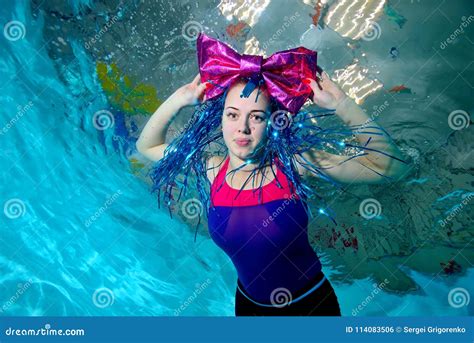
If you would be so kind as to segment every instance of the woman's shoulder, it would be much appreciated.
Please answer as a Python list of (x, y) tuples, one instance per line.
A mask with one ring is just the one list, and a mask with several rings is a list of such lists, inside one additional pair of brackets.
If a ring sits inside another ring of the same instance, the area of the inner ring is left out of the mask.
[(219, 171), (224, 163), (226, 159), (226, 156), (222, 156), (212, 155), (207, 158), (207, 176), (211, 184), (212, 184)]

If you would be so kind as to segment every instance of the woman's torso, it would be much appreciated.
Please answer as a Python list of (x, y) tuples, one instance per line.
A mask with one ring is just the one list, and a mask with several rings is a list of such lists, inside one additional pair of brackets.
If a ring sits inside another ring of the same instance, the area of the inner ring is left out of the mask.
[(275, 289), (283, 287), (292, 293), (304, 287), (321, 269), (320, 261), (308, 241), (307, 232), (308, 218), (303, 201), (295, 194), (285, 175), (278, 166), (279, 162), (275, 161), (276, 178), (262, 187), (262, 191), (249, 189), (240, 191), (230, 187), (225, 179), (229, 164), (229, 158), (227, 158), (216, 175), (211, 186), (211, 204), (208, 215), (209, 231), (211, 237), (218, 246), (225, 251), (235, 265), (239, 279), (247, 292), (254, 300), (269, 303), (271, 294)]

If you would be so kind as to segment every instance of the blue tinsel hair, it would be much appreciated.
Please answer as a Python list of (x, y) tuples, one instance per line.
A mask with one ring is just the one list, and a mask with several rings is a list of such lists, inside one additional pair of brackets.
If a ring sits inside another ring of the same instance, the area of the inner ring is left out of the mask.
[[(335, 115), (334, 110), (319, 109), (310, 111), (302, 110), (293, 116), (281, 108), (274, 100), (270, 99), (271, 114), (267, 124), (265, 145), (258, 147), (248, 161), (237, 168), (228, 172), (228, 174), (234, 173), (245, 166), (248, 162), (258, 163), (258, 167), (251, 173), (239, 192), (239, 194), (249, 181), (254, 182), (255, 175), (269, 164), (274, 175), (273, 162), (278, 159), (280, 167), (295, 191), (305, 202), (310, 198), (317, 198), (320, 203), (319, 213), (327, 216), (335, 223), (331, 210), (326, 206), (323, 198), (316, 193), (314, 189), (308, 187), (298, 172), (297, 165), (298, 163), (312, 174), (341, 189), (341, 186), (327, 175), (322, 168), (305, 159), (303, 153), (312, 149), (326, 150), (329, 148), (340, 151), (348, 148), (361, 152), (347, 157), (345, 161), (368, 154), (362, 150), (371, 150), (388, 155), (383, 152), (358, 145), (353, 136), (354, 131), (365, 134), (380, 135), (388, 135), (384, 130), (369, 123), (363, 125), (347, 126), (336, 125), (324, 128), (320, 124), (321, 118)], [(196, 241), (197, 230), (201, 221), (201, 212), (206, 213), (211, 205), (210, 196), (210, 183), (207, 177), (207, 160), (211, 155), (228, 155), (220, 128), (226, 96), (229, 88), (222, 95), (197, 105), (190, 121), (183, 132), (171, 142), (165, 151), (163, 158), (154, 165), (149, 174), (153, 182), (152, 192), (156, 192), (158, 197), (158, 207), (162, 198), (170, 210), (173, 204), (179, 202), (189, 186), (191, 178), (194, 176), (200, 204), (195, 204), (198, 218), (194, 240)], [(260, 200), (264, 177), (254, 191), (258, 190)], [(243, 90), (243, 95), (248, 97), (252, 90)]]

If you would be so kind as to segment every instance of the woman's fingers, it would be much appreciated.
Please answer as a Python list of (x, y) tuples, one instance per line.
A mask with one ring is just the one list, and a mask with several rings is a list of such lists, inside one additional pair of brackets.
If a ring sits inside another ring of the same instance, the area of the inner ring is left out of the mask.
[(205, 101), (205, 92), (204, 92), (206, 88), (207, 84), (207, 82), (200, 84), (197, 88), (197, 98), (202, 101)]
[(196, 86), (198, 86), (198, 85), (200, 81), (200, 74), (198, 73), (195, 77), (191, 83), (192, 84)]
[(200, 96), (206, 88), (206, 84), (208, 83), (204, 83), (200, 84), (197, 88), (197, 92)]
[(306, 78), (302, 81), (306, 84), (310, 86), (312, 90), (315, 94), (322, 90), (322, 88), (316, 80), (310, 78)]
[(322, 81), (328, 80), (330, 79), (328, 74), (325, 72), (324, 71), (321, 75)]

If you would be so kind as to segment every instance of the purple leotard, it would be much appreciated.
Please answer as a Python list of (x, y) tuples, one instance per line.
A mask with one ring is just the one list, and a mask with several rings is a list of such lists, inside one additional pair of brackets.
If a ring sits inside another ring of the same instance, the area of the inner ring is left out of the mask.
[(286, 177), (278, 166), (279, 161), (275, 160), (276, 177), (273, 181), (262, 188), (262, 197), (259, 203), (259, 190), (244, 190), (237, 196), (239, 190), (231, 188), (225, 180), (230, 158), (227, 158), (211, 186), (211, 204), (208, 217), (209, 232), (213, 240), (231, 259), (234, 264), (238, 274), (238, 278), (247, 293), (256, 301), (269, 304), (271, 293), (278, 288), (282, 287), (294, 293), (308, 285), (312, 278), (321, 271), (321, 264), (317, 255), (309, 243), (307, 233), (308, 218), (305, 208), (306, 204), (295, 194)]

